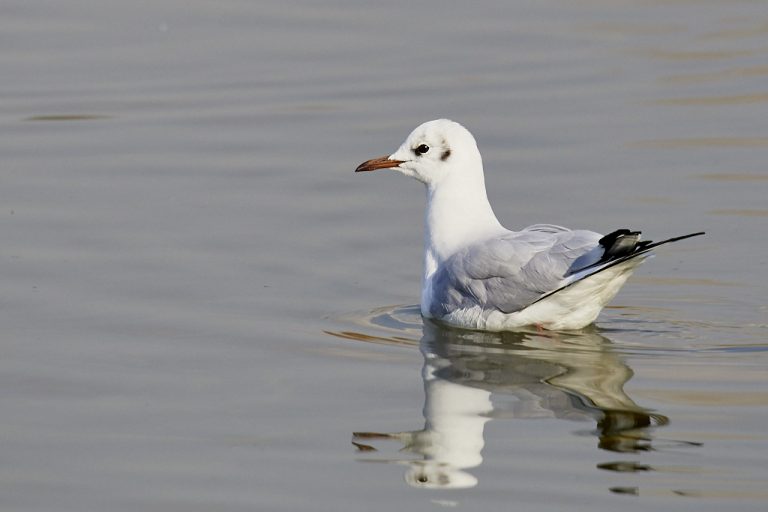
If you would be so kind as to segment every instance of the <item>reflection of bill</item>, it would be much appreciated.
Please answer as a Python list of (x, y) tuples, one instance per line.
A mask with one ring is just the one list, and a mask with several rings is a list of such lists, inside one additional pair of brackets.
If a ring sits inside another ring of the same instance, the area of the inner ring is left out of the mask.
[[(534, 418), (552, 417), (574, 420), (591, 420), (596, 422), (600, 449), (618, 452), (635, 452), (650, 449), (650, 427), (667, 424), (667, 417), (650, 413), (633, 402), (622, 389), (633, 373), (610, 347), (610, 341), (596, 332), (582, 332), (574, 334), (490, 333), (454, 330), (425, 322), (420, 348), (424, 357), (423, 376), (425, 389), (424, 428), (416, 431), (393, 433), (359, 432), (354, 434), (355, 444), (363, 453), (375, 450), (369, 443), (377, 439), (393, 439), (403, 444), (403, 450), (418, 455), (419, 459), (406, 459), (390, 461), (408, 466), (405, 477), (410, 486), (427, 488), (459, 488), (477, 486), (477, 478), (465, 470), (481, 465), (485, 423), (495, 417)], [(602, 469), (622, 471), (633, 470), (631, 461), (601, 465)], [(499, 400), (492, 405), (491, 393)]]

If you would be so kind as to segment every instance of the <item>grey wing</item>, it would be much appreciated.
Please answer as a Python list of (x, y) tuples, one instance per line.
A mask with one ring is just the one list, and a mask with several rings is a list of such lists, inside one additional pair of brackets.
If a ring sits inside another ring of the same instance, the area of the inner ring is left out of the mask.
[(518, 232), (514, 232), (473, 245), (453, 255), (437, 271), (432, 284), (434, 301), (430, 312), (438, 318), (458, 309), (462, 309), (479, 305), (486, 309), (496, 309), (505, 313), (510, 313), (523, 309), (544, 295), (566, 284), (571, 270), (582, 268), (598, 261), (605, 249), (597, 243), (602, 235), (590, 231), (580, 230), (574, 231), (551, 225), (535, 225)]

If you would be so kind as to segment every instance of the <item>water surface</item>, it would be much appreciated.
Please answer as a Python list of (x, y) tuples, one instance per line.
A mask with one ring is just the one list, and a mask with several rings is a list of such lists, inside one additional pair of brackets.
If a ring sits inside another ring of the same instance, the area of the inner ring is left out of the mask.
[[(405, 2), (100, 2), (6, 1), (0, 21), (0, 156), (1, 294), (0, 376), (3, 450), (0, 502), (7, 510), (370, 510), (450, 508), (552, 510), (764, 510), (768, 411), (768, 258), (766, 210), (768, 16), (760, 1), (608, 2)], [(451, 117), (472, 129), (483, 153), (491, 203), (510, 229), (543, 221), (604, 231), (631, 226), (656, 239), (705, 229), (707, 236), (677, 244), (642, 266), (593, 328), (578, 334), (526, 332), (493, 336), (425, 325), (414, 308), (419, 292), (423, 192), (418, 184), (391, 173), (352, 174), (361, 161), (393, 151), (413, 127), (435, 117)]]

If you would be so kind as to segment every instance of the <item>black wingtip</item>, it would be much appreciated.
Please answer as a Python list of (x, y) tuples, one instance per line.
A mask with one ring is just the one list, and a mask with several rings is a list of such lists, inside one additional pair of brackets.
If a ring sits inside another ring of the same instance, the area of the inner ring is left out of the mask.
[(667, 239), (659, 242), (651, 242), (649, 241), (647, 245), (642, 249), (644, 250), (651, 249), (659, 246), (665, 244), (682, 240), (690, 238), (697, 236), (705, 235), (707, 233), (703, 232), (697, 232), (684, 235)]
[[(579, 282), (584, 279), (629, 260), (649, 252), (654, 248), (665, 244), (707, 234), (702, 231), (671, 238), (659, 242), (645, 241), (638, 241), (636, 246), (633, 251), (606, 261), (602, 259), (596, 263), (587, 266), (580, 269), (569, 272), (569, 276), (593, 267), (601, 267), (594, 272), (583, 276), (577, 280), (571, 282), (551, 292), (544, 294), (526, 307), (528, 307), (549, 297)], [(618, 230), (600, 239), (599, 243), (604, 246), (603, 241), (608, 243), (613, 235), (615, 240), (623, 236), (639, 236), (640, 232), (633, 232), (627, 229), (623, 230)]]
[(601, 258), (597, 263), (605, 262), (628, 255), (634, 252), (640, 244), (646, 245), (651, 242), (640, 242), (641, 231), (631, 231), (628, 229), (619, 229), (602, 237), (598, 242), (604, 248), (604, 252)]
[(659, 242), (645, 241), (640, 241), (641, 231), (631, 231), (627, 229), (620, 229), (609, 234), (600, 239), (598, 243), (604, 247), (605, 251), (598, 264), (634, 254), (635, 253), (644, 252), (652, 248), (665, 244), (678, 241), (697, 236), (704, 235), (706, 232), (696, 232), (663, 240)]
[(571, 274), (610, 263), (618, 263), (635, 257), (648, 252), (655, 247), (705, 234), (705, 232), (696, 232), (663, 240), (659, 242), (647, 241), (640, 240), (641, 232), (627, 229), (619, 229), (602, 237), (598, 242), (604, 248), (604, 252), (599, 261), (585, 267), (573, 270), (569, 273)]

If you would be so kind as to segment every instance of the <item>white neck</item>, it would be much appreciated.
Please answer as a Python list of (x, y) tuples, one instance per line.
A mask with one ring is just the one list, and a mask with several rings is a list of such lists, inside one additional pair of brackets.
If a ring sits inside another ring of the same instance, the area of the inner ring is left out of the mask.
[(494, 214), (487, 197), (484, 181), (480, 170), (480, 175), (471, 176), (464, 180), (446, 180), (437, 184), (427, 185), (427, 201), (425, 225), (425, 255), (424, 278), (425, 282), (445, 260), (457, 251), (470, 244), (487, 238), (504, 230)]

